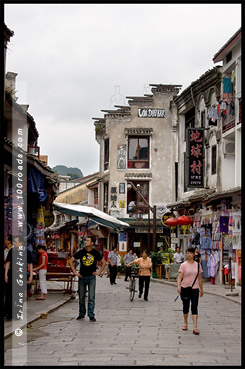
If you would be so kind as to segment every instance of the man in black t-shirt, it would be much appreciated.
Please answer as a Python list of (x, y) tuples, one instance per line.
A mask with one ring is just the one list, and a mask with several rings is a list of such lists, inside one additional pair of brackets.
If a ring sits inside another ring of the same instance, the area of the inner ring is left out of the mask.
[[(106, 264), (105, 261), (99, 252), (93, 248), (94, 240), (92, 236), (88, 236), (84, 243), (84, 249), (77, 251), (75, 255), (70, 259), (70, 265), (72, 270), (75, 275), (79, 277), (78, 285), (79, 299), (79, 315), (77, 318), (77, 320), (84, 318), (86, 313), (85, 299), (86, 295), (86, 286), (88, 286), (88, 315), (92, 323), (96, 321), (94, 314), (95, 299), (96, 275), (102, 275)], [(80, 274), (76, 271), (73, 264), (76, 259), (80, 259)], [(99, 271), (96, 273), (97, 261), (101, 261), (102, 265)]]

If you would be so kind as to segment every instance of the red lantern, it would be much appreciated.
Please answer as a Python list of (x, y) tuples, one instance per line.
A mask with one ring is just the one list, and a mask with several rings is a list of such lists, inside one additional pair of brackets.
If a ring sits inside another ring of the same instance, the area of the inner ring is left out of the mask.
[(173, 217), (172, 218), (168, 218), (165, 222), (166, 225), (170, 227), (176, 227), (178, 224), (178, 219)]
[(192, 219), (189, 217), (184, 215), (179, 217), (178, 218), (178, 224), (182, 226), (184, 229), (184, 237), (186, 233), (186, 228), (188, 228), (188, 226), (192, 223)]
[(179, 225), (190, 225), (192, 223), (192, 219), (189, 217), (184, 215), (179, 217), (178, 218), (177, 220)]

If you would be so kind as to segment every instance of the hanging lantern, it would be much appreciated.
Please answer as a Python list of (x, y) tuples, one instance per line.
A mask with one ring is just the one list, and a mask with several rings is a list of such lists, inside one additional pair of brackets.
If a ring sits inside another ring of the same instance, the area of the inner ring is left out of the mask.
[(184, 229), (184, 235), (185, 237), (186, 229), (187, 228), (189, 227), (192, 222), (192, 219), (189, 217), (184, 215), (179, 217), (178, 218), (178, 224), (182, 226)]
[(166, 225), (172, 228), (175, 228), (178, 224), (178, 219), (173, 217), (172, 218), (168, 218), (165, 222)]
[(192, 219), (189, 217), (184, 215), (177, 218), (177, 220), (179, 225), (190, 225), (192, 223)]
[(178, 221), (177, 218), (173, 217), (172, 218), (168, 218), (165, 222), (165, 225), (169, 226), (170, 228), (171, 226), (171, 232), (174, 232), (175, 227), (178, 225)]

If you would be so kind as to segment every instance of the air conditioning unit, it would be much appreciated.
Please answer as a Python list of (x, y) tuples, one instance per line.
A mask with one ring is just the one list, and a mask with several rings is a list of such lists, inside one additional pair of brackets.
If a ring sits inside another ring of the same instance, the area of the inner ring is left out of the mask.
[(223, 151), (224, 155), (230, 155), (235, 154), (235, 143), (233, 142), (223, 142)]

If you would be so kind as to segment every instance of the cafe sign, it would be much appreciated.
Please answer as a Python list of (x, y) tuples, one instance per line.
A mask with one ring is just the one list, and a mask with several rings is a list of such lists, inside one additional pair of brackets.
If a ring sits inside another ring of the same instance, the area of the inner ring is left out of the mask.
[(165, 116), (165, 109), (160, 109), (142, 108), (138, 108), (138, 117), (143, 118), (164, 118)]
[(187, 148), (186, 152), (187, 154), (187, 158), (186, 165), (188, 166), (187, 170), (188, 174), (188, 182), (187, 187), (204, 187), (204, 128), (187, 128)]

